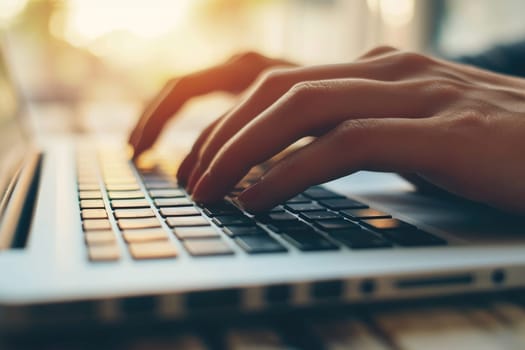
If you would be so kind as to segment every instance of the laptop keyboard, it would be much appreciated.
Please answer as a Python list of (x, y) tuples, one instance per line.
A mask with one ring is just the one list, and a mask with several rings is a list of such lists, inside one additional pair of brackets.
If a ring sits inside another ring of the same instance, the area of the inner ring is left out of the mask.
[(252, 183), (260, 175), (261, 169), (255, 169), (222, 202), (204, 205), (193, 202), (184, 189), (178, 186), (175, 179), (160, 167), (145, 169), (136, 169), (127, 159), (123, 152), (106, 151), (97, 153), (90, 149), (79, 149), (77, 153), (77, 172), (78, 194), (82, 227), (89, 259), (94, 262), (119, 260), (128, 254), (135, 260), (173, 259), (183, 255), (198, 257), (267, 254), (285, 254), (291, 251), (308, 252), (373, 249), (388, 249), (396, 246), (413, 247), (444, 245), (447, 241), (353, 199), (344, 197), (321, 186), (314, 186), (269, 211), (252, 215), (244, 212), (235, 205), (235, 196)]

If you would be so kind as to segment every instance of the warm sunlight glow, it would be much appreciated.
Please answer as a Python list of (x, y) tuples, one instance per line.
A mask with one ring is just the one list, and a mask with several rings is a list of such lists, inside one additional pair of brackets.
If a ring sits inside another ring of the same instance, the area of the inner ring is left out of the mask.
[(0, 3), (0, 22), (8, 21), (9, 20), (14, 17), (23, 9), (27, 2), (27, 0), (1, 0)]
[(190, 0), (150, 0), (146, 1), (140, 0), (71, 0), (68, 6), (68, 12), (64, 35), (72, 42), (79, 43), (93, 40), (112, 32), (121, 31), (127, 32), (143, 38), (155, 37), (167, 33), (177, 26), (187, 13)]
[[(400, 27), (409, 23), (412, 19), (414, 15), (415, 5), (415, 0), (379, 0), (379, 7), (381, 15), (385, 23), (394, 27)], [(370, 7), (371, 3), (369, 0), (368, 4)]]
[(380, 0), (367, 0), (367, 4), (370, 11), (375, 14), (376, 13), (377, 13), (379, 5), (378, 2)]

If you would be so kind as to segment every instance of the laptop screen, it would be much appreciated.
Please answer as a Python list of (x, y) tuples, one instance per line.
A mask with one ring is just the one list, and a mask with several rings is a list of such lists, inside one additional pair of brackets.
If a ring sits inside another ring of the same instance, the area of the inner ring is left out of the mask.
[(0, 197), (0, 216), (3, 211), (10, 184), (13, 183), (14, 176), (21, 165), (27, 150), (27, 142), (21, 124), (19, 116), (20, 110), (20, 104), (16, 90), (9, 76), (5, 53), (0, 44)]

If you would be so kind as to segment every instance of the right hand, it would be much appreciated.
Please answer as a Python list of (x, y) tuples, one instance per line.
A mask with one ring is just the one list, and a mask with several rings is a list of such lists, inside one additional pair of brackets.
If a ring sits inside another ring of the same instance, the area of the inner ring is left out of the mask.
[[(220, 91), (237, 94), (245, 90), (266, 70), (280, 66), (285, 67), (295, 66), (293, 63), (280, 59), (273, 59), (254, 52), (249, 52), (236, 55), (221, 64), (208, 69), (170, 80), (153, 100), (145, 109), (130, 136), (128, 142), (134, 149), (133, 158), (135, 159), (152, 146), (157, 139), (167, 121), (179, 111), (190, 99), (216, 91)], [(196, 143), (203, 142), (216, 123), (212, 123), (206, 130)]]

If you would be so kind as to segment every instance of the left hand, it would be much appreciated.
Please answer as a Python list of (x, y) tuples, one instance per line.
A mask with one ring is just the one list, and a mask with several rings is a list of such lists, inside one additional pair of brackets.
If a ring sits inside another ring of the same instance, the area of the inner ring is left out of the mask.
[(270, 73), (246, 99), (238, 105), (217, 124), (198, 150), (199, 156), (185, 162), (185, 173), (179, 173), (180, 182), (193, 184), (189, 189), (196, 201), (208, 202), (220, 199), (254, 166), (272, 157), (300, 138), (315, 135), (318, 139), (283, 158), (238, 198), (249, 212), (267, 209), (312, 186), (361, 170), (386, 171), (417, 174), (434, 185), (466, 198), (509, 210), (525, 212), (525, 163), (522, 156), (525, 145), (525, 80), (510, 77), (387, 47), (379, 47), (369, 52), (353, 63), (286, 69)]

